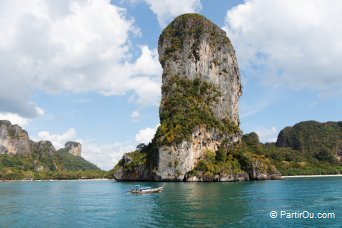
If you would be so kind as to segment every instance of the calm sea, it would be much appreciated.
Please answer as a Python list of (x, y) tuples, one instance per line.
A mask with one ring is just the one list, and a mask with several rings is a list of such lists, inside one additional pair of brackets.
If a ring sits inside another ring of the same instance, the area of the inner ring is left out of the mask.
[[(136, 183), (119, 183), (111, 181), (66, 181), (44, 182), (24, 182), (0, 183), (0, 227), (279, 227), (292, 226), (342, 227), (342, 177), (326, 177), (324, 178), (300, 178), (275, 181), (262, 181), (227, 183), (166, 183), (164, 191), (159, 194), (135, 195), (126, 192)], [(160, 186), (162, 183), (142, 183), (145, 185)], [(276, 218), (271, 218), (270, 213), (276, 211)], [(334, 218), (305, 218), (304, 217), (319, 217), (336, 217)], [(286, 215), (291, 217), (286, 219)]]

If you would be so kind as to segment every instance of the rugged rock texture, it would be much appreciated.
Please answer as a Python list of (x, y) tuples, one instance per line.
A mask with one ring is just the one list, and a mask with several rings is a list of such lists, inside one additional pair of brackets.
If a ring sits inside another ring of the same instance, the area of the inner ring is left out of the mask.
[(136, 152), (133, 152), (129, 153), (125, 153), (119, 163), (114, 169), (114, 178), (118, 181), (154, 181), (155, 179), (151, 173), (151, 172), (148, 166), (147, 167), (147, 162), (146, 157), (144, 153)]
[[(182, 78), (194, 80), (195, 78), (199, 78), (204, 81), (214, 84), (219, 88), (221, 95), (218, 102), (211, 108), (218, 120), (227, 118), (237, 125), (239, 124), (238, 109), (238, 100), (242, 93), (242, 89), (237, 61), (233, 47), (225, 32), (204, 17), (197, 14), (186, 14), (176, 18), (173, 22), (164, 29), (159, 39), (158, 47), (159, 59), (163, 67), (163, 74), (162, 81), (164, 86), (173, 76), (178, 76)], [(163, 110), (163, 104), (169, 95), (162, 89), (162, 100), (160, 109)]]
[(247, 169), (248, 175), (251, 180), (261, 180), (280, 179), (281, 177), (281, 175), (279, 171), (271, 164), (269, 160), (265, 162), (265, 160), (257, 159), (253, 159), (253, 161), (252, 161)]
[(42, 154), (47, 155), (53, 155), (56, 151), (56, 150), (50, 141), (43, 141), (35, 142), (31, 141), (31, 145), (32, 151)]
[(8, 121), (4, 120), (0, 120), (0, 154), (5, 154), (3, 153), (12, 154), (30, 154), (31, 152), (31, 145), (27, 132), (17, 125), (13, 125)]
[[(192, 170), (200, 159), (203, 159), (206, 151), (217, 151), (222, 141), (222, 137), (219, 131), (214, 128), (210, 130), (202, 127), (196, 127), (193, 131), (190, 140), (183, 140), (180, 144), (176, 144), (170, 146), (166, 145), (161, 146), (158, 151), (159, 158), (158, 163), (158, 170), (157, 174), (159, 180), (172, 180), (180, 181), (187, 180), (186, 173)], [(239, 140), (237, 139), (233, 139), (234, 141)]]
[(72, 142), (70, 141), (65, 144), (65, 148), (69, 153), (74, 155), (77, 156), (81, 156), (81, 152), (82, 148), (80, 143), (76, 142)]

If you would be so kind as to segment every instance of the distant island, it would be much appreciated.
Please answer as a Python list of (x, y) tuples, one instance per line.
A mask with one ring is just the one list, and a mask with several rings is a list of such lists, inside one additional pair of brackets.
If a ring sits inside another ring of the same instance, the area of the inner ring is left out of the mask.
[(59, 179), (63, 180), (68, 179), (82, 179), (101, 178), (106, 177), (106, 172), (101, 170), (95, 165), (87, 161), (81, 157), (81, 144), (76, 142), (67, 142), (64, 149), (56, 150), (50, 141), (43, 141), (35, 142), (29, 139), (27, 132), (17, 125), (13, 125), (8, 121), (4, 120), (0, 120), (0, 180), (44, 180)]
[(162, 97), (160, 107), (160, 125), (151, 143), (147, 145), (138, 145), (137, 150), (126, 154), (123, 157), (111, 172), (117, 181), (232, 181), (278, 179), (283, 175), (336, 174), (340, 174), (342, 170), (341, 162), (342, 132), (341, 122), (320, 123), (312, 121), (302, 122), (292, 127), (287, 127), (280, 132), (277, 142), (262, 144), (255, 133), (243, 135), (239, 127), (238, 100), (242, 93), (241, 81), (234, 49), (225, 32), (206, 18), (197, 14), (184, 14), (173, 20), (163, 31), (159, 38), (158, 45), (159, 59), (163, 68), (162, 83)]

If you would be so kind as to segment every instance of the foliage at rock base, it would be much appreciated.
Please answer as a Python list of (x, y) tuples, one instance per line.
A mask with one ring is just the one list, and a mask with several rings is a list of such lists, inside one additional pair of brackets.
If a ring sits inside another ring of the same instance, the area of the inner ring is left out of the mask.
[(263, 155), (259, 155), (252, 153), (249, 147), (244, 143), (240, 143), (242, 144), (237, 144), (226, 146), (223, 144), (216, 153), (212, 151), (207, 151), (205, 158), (201, 159), (197, 164), (195, 168), (189, 173), (189, 177), (195, 176), (200, 179), (205, 180), (215, 180), (217, 176), (222, 176), (247, 174), (250, 180), (257, 179), (270, 179), (277, 176), (280, 176), (280, 174), (274, 165), (271, 160)]

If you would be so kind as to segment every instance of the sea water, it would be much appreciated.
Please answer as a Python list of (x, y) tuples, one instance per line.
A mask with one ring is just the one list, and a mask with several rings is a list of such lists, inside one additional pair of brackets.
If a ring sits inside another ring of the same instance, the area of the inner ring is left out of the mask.
[[(342, 227), (342, 177), (325, 177), (323, 178), (299, 178), (269, 181), (259, 181), (224, 183), (166, 183), (163, 191), (159, 193), (140, 195), (128, 193), (128, 190), (137, 183), (121, 183), (110, 180), (98, 181), (64, 181), (42, 182), (0, 182), (0, 227), (282, 227), (289, 226)], [(139, 183), (145, 186), (158, 187), (163, 183)]]

